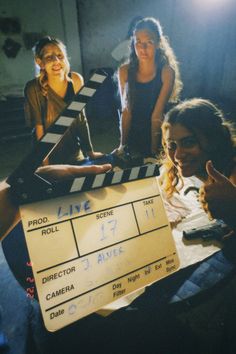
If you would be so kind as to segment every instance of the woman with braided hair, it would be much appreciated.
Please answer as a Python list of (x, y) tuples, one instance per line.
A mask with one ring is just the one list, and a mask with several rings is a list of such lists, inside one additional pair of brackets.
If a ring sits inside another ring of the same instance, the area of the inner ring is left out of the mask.
[[(47, 36), (39, 40), (33, 49), (35, 61), (40, 69), (39, 75), (34, 79), (28, 82), (25, 87), (25, 116), (27, 124), (34, 129), (36, 141), (44, 135), (46, 130), (51, 125), (70, 102), (84, 84), (83, 78), (79, 73), (71, 71), (65, 45), (59, 39)], [(73, 154), (79, 153), (80, 147), (84, 155), (94, 159), (101, 157), (104, 154), (93, 151), (88, 124), (84, 112), (82, 112), (73, 123), (70, 129), (70, 135), (68, 132), (67, 141), (71, 146)], [(60, 163), (67, 162), (60, 158)]]

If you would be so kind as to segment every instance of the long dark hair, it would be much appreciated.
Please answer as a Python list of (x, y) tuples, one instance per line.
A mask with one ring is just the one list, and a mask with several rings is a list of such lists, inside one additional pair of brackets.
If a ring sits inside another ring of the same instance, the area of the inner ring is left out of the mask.
[[(201, 149), (205, 151), (216, 168), (218, 170), (226, 176), (229, 177), (235, 165), (236, 147), (236, 138), (231, 124), (225, 120), (223, 113), (218, 107), (209, 100), (200, 98), (193, 98), (182, 102), (173, 108), (166, 114), (162, 128), (162, 142), (164, 150), (166, 149), (166, 144), (165, 137), (166, 129), (171, 125), (179, 124), (185, 127), (194, 134), (198, 141)], [(172, 195), (175, 190), (178, 183), (181, 178), (177, 169), (167, 157), (164, 160), (164, 164), (166, 168), (165, 187), (167, 194)], [(205, 147), (201, 146), (200, 137), (204, 137), (207, 142), (207, 146)]]
[(146, 17), (136, 23), (136, 25), (133, 31), (133, 36), (131, 37), (130, 50), (130, 54), (127, 62), (128, 66), (128, 86), (126, 96), (126, 103), (130, 108), (132, 107), (135, 95), (135, 86), (136, 76), (138, 69), (138, 59), (136, 55), (135, 50), (134, 36), (136, 32), (143, 30), (153, 33), (159, 43), (159, 47), (156, 51), (155, 60), (156, 64), (160, 65), (161, 69), (165, 64), (171, 65), (169, 66), (174, 70), (175, 74), (175, 78), (174, 85), (171, 96), (169, 100), (171, 102), (176, 102), (178, 98), (183, 85), (180, 76), (179, 67), (174, 52), (170, 46), (168, 39), (163, 34), (162, 28), (159, 21), (154, 18), (150, 17)]

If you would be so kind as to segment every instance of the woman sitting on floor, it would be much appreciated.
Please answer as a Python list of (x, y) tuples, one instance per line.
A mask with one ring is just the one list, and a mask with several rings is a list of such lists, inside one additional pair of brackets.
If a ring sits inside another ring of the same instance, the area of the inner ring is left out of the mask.
[[(39, 74), (36, 78), (27, 82), (24, 90), (25, 98), (25, 118), (28, 125), (33, 128), (35, 140), (40, 140), (46, 131), (55, 121), (72, 100), (82, 87), (84, 83), (83, 77), (79, 73), (71, 71), (66, 49), (65, 45), (59, 39), (47, 36), (40, 39), (36, 44), (34, 48), (34, 56), (35, 62), (40, 69)], [(56, 153), (51, 162), (56, 163), (71, 163), (81, 159), (86, 156), (92, 159), (97, 159), (104, 155), (100, 152), (95, 152), (92, 145), (88, 123), (83, 110), (74, 121), (66, 133), (65, 136), (66, 145), (58, 147)]]

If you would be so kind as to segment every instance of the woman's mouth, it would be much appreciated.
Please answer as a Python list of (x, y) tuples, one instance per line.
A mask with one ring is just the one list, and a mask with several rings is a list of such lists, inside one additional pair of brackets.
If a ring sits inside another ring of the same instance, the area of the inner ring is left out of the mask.
[(178, 166), (181, 168), (187, 167), (192, 163), (190, 162), (178, 162)]
[(177, 166), (183, 176), (184, 177), (188, 177), (192, 176), (195, 172), (196, 167), (193, 161), (182, 161), (177, 163)]
[(55, 71), (59, 71), (63, 68), (60, 66), (56, 67), (53, 67), (52, 70)]

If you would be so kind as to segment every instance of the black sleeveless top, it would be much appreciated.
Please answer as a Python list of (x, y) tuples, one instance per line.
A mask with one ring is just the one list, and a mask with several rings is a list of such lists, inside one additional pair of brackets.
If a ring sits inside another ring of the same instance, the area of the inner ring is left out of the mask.
[[(35, 125), (43, 125), (45, 131), (63, 111), (73, 99), (75, 95), (73, 84), (70, 80), (68, 83), (66, 93), (64, 97), (61, 97), (49, 87), (48, 90), (48, 97), (43, 96), (39, 85), (38, 78), (35, 78), (27, 83), (24, 90), (25, 98), (24, 110), (27, 124), (33, 128), (33, 141), (34, 145), (37, 140), (35, 136)], [(94, 150), (91, 143), (89, 130), (85, 114), (81, 112), (66, 133), (66, 143), (58, 143), (57, 148), (53, 150), (53, 156), (50, 162), (55, 163), (69, 163), (68, 156), (73, 156), (78, 153), (80, 148), (86, 156), (86, 152)], [(48, 105), (50, 106), (51, 121), (48, 120)], [(61, 153), (63, 149), (65, 153)]]
[[(64, 98), (63, 99), (68, 105), (72, 100), (75, 95), (75, 92), (73, 86), (73, 84), (70, 80), (68, 83), (66, 94)], [(70, 75), (69, 75), (70, 77), (72, 76)]]
[(133, 106), (131, 112), (132, 117), (131, 121), (131, 125), (128, 140), (128, 145), (131, 151), (138, 152), (147, 156), (151, 154), (151, 116), (162, 87), (161, 73), (162, 67), (158, 69), (156, 75), (153, 80), (146, 83), (142, 83), (138, 82), (135, 83), (135, 94)]

